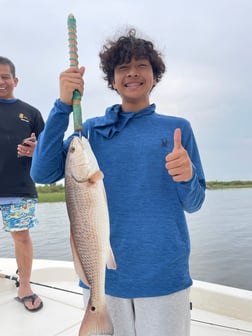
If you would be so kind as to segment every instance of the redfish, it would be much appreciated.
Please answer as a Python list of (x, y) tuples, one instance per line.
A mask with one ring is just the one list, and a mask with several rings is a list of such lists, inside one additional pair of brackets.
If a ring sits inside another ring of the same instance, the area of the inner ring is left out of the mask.
[(65, 167), (65, 191), (67, 210), (70, 222), (70, 238), (74, 264), (76, 272), (80, 278), (90, 289), (90, 298), (80, 327), (79, 336), (83, 336), (100, 334), (113, 335), (113, 326), (106, 303), (105, 296), (105, 278), (106, 266), (112, 269), (116, 269), (116, 265), (110, 242), (109, 216), (106, 195), (103, 180), (103, 174), (99, 168), (96, 158), (87, 139), (76, 137), (72, 138), (67, 155)]

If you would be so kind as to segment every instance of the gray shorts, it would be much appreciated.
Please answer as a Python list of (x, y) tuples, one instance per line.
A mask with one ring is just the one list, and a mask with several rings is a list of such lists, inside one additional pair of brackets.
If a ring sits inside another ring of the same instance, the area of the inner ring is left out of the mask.
[[(114, 336), (145, 336), (149, 335), (154, 336), (190, 336), (190, 322), (191, 318), (190, 307), (190, 288), (169, 295), (156, 297), (129, 299), (123, 299), (106, 295), (106, 300), (114, 328)], [(83, 289), (85, 306), (87, 305), (89, 298), (89, 289)]]
[(7, 232), (11, 232), (27, 230), (33, 227), (38, 221), (35, 215), (35, 210), (37, 199), (22, 199), (16, 203), (4, 204), (0, 205), (0, 209), (2, 214), (3, 224), (3, 229)]

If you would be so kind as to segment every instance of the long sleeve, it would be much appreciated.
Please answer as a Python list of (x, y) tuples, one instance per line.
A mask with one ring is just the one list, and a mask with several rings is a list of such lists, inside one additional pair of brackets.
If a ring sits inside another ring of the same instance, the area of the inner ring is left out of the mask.
[(183, 208), (186, 212), (191, 213), (199, 210), (204, 202), (206, 185), (204, 174), (201, 162), (200, 156), (196, 142), (193, 132), (191, 128), (189, 128), (188, 137), (185, 141), (185, 147), (189, 155), (192, 162), (193, 170), (193, 176), (191, 180), (187, 182), (176, 183), (177, 191), (178, 195), (182, 204)]
[(186, 212), (191, 213), (198, 211), (201, 207), (204, 201), (205, 197), (205, 191), (206, 185), (204, 177), (200, 178), (196, 172), (195, 167), (193, 167), (194, 174), (191, 180), (187, 182), (178, 183), (177, 187), (177, 191), (184, 209)]
[(33, 155), (31, 170), (31, 175), (34, 181), (42, 184), (53, 183), (64, 177), (65, 162), (66, 156), (66, 147), (63, 141), (64, 135), (69, 123), (69, 115), (72, 111), (72, 107), (65, 104), (58, 100), (57, 99), (54, 105), (45, 124), (45, 128), (40, 135)]

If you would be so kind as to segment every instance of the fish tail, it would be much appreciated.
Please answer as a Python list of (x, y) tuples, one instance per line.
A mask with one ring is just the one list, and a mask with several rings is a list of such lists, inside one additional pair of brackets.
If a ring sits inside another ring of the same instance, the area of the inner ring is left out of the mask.
[(89, 302), (85, 312), (84, 318), (81, 324), (79, 332), (79, 336), (103, 335), (113, 335), (114, 333), (113, 325), (108, 311), (107, 305), (105, 304), (101, 307), (99, 307), (99, 310), (94, 307), (92, 307), (90, 299)]

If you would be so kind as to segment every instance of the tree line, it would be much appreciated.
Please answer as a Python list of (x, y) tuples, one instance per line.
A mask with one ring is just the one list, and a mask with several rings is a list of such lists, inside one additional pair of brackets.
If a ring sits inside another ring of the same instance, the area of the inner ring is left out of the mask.
[[(233, 181), (211, 181), (207, 182), (207, 189), (215, 189), (234, 188), (252, 188), (252, 181), (248, 180), (248, 181), (239, 180), (235, 180)], [(64, 188), (65, 189), (63, 184), (59, 184), (53, 183), (52, 184), (38, 185), (37, 188), (38, 193), (57, 193), (64, 192)]]

